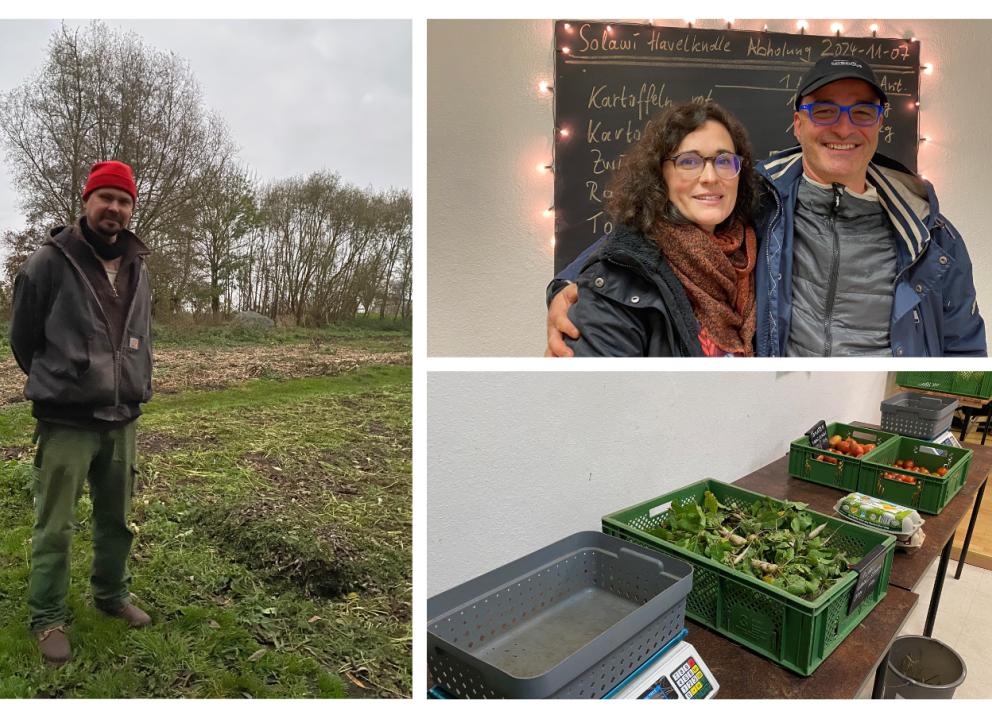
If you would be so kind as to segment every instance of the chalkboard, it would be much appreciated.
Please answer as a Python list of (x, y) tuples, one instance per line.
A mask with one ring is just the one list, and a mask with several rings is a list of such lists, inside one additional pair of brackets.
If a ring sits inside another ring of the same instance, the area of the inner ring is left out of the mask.
[(808, 436), (810, 445), (815, 448), (823, 450), (829, 448), (829, 440), (827, 431), (825, 421), (821, 420), (805, 433)]
[(884, 545), (878, 545), (857, 564), (851, 567), (859, 574), (858, 580), (852, 595), (848, 612), (848, 616), (872, 593), (881, 573), (886, 560), (887, 550)]
[(899, 39), (835, 37), (753, 31), (707, 30), (650, 26), (646, 24), (609, 24), (559, 20), (555, 26), (555, 273), (561, 270), (613, 226), (604, 209), (604, 191), (611, 173), (648, 120), (667, 105), (683, 101), (715, 101), (733, 112), (749, 131), (757, 160), (797, 144), (792, 130), (795, 92), (805, 72), (822, 56), (855, 56), (869, 62), (889, 99), (882, 121), (879, 151), (917, 171), (920, 43)]

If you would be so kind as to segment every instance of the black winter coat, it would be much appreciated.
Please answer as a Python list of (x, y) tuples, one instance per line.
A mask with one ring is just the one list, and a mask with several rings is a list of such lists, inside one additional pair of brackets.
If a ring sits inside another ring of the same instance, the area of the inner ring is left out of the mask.
[(576, 341), (566, 335), (564, 339), (576, 356), (613, 356), (704, 357), (699, 335), (699, 326), (684, 288), (654, 241), (619, 224), (584, 264), (578, 279), (579, 301), (569, 308), (568, 317), (581, 333)]
[[(132, 420), (142, 413), (139, 405), (152, 397), (151, 294), (148, 273), (141, 254), (137, 256), (132, 270), (137, 272), (137, 284), (128, 311), (121, 343), (115, 345), (107, 317), (87, 276), (66, 248), (68, 241), (85, 241), (72, 226), (58, 231), (28, 258), (15, 279), (10, 338), (12, 351), (18, 364), (28, 376), (24, 396), (35, 403), (35, 416), (61, 415), (79, 420), (118, 422)], [(144, 254), (149, 251), (130, 233), (131, 240), (138, 242)]]

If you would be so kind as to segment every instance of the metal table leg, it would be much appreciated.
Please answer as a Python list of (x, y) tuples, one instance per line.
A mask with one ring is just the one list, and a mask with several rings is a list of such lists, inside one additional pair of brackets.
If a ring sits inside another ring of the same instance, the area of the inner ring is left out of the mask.
[(960, 436), (960, 441), (963, 446), (966, 438), (967, 430), (970, 422), (972, 409), (971, 407), (962, 406), (961, 409), (964, 415), (963, 425), (962, 430)]
[(942, 590), (943, 582), (946, 575), (947, 568), (954, 539), (953, 533), (942, 551), (939, 564), (933, 591), (932, 593), (923, 635), (931, 638), (933, 630)]
[(887, 650), (877, 668), (872, 692), (871, 699), (882, 699), (884, 688), (885, 674), (889, 660), (890, 650)]
[(985, 408), (988, 412), (984, 426), (983, 434), (981, 442), (981, 445), (984, 446), (989, 430), (989, 424), (992, 419), (992, 402), (985, 404)]
[(986, 480), (980, 488), (977, 494), (964, 544), (959, 558), (955, 578), (958, 581), (961, 577), (965, 561), (981, 504), (984, 493), (988, 480)]

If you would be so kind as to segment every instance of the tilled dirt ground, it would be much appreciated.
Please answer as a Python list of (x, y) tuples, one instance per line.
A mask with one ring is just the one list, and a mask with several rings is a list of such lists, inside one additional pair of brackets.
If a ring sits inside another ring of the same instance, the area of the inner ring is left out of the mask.
[[(408, 352), (375, 353), (352, 347), (317, 343), (307, 344), (268, 346), (243, 346), (226, 348), (186, 349), (156, 349), (153, 376), (153, 390), (160, 394), (174, 393), (184, 389), (204, 390), (221, 389), (238, 382), (258, 378), (281, 379), (326, 376), (331, 376), (370, 365), (395, 365), (410, 364), (412, 355)], [(11, 355), (0, 361), (0, 404), (9, 404), (23, 401), (23, 389), (25, 378)]]

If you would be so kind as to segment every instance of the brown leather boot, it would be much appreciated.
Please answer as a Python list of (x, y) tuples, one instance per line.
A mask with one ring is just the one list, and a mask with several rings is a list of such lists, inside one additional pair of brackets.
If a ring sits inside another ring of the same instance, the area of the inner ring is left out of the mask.
[(71, 647), (61, 625), (37, 634), (40, 650), (44, 660), (47, 664), (58, 666), (68, 663), (72, 658)]
[(126, 622), (131, 629), (142, 629), (151, 625), (152, 621), (150, 617), (143, 611), (131, 603), (115, 614), (107, 614), (119, 618)]

